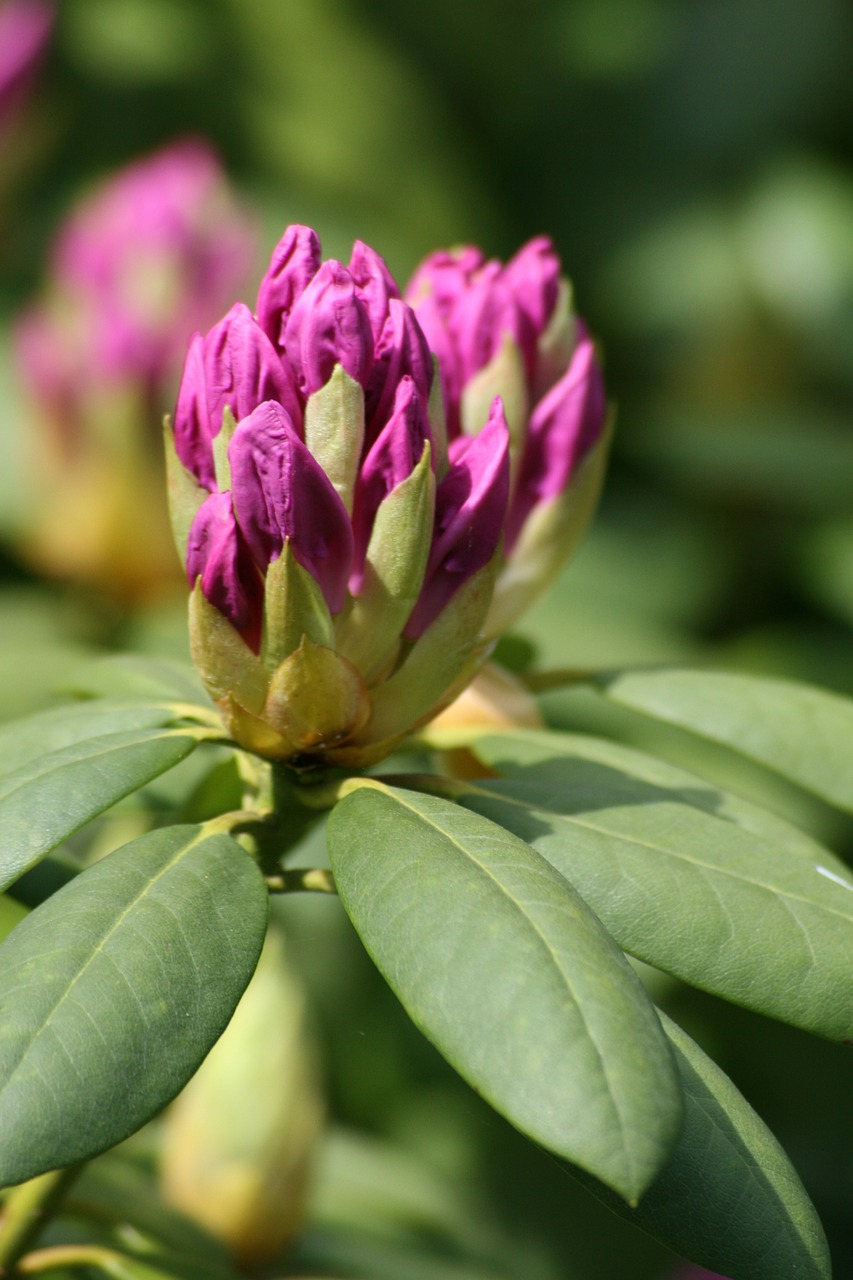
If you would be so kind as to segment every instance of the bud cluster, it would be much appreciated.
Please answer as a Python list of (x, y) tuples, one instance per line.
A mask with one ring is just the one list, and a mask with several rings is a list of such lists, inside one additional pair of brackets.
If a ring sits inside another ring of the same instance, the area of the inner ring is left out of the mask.
[[(591, 343), (570, 315), (554, 252), (536, 241), (504, 270), (515, 312), (470, 308), (476, 354), (457, 344), (457, 319), (492, 268), (471, 251), (427, 260), (403, 298), (383, 259), (358, 241), (348, 264), (322, 260), (318, 237), (308, 227), (290, 226), (277, 247), (259, 290), (255, 314), (238, 302), (209, 333), (192, 338), (168, 444), (172, 520), (191, 586), (191, 641), (194, 660), (234, 739), (256, 752), (298, 766), (321, 763), (360, 767), (384, 757), (406, 733), (432, 717), (464, 688), (488, 656), (497, 630), (490, 618), (530, 596), (539, 567), (519, 569), (520, 556), (535, 556), (545, 533), (564, 524), (572, 475), (601, 437), (606, 410)], [(515, 387), (503, 369), (519, 363)], [(528, 425), (527, 400), (536, 405)]]

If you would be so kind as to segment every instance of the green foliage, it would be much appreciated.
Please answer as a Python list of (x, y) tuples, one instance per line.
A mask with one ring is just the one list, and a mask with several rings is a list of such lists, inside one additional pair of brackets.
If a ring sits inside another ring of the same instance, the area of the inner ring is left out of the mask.
[(267, 908), (264, 882), (252, 861), (229, 835), (200, 827), (171, 827), (141, 837), (89, 869), (30, 914), (0, 946), (0, 1000), (4, 1013), (0, 1034), (0, 1121), (4, 1137), (0, 1159), (0, 1184), (7, 1185), (96, 1154), (131, 1134), (161, 1109), (182, 1087), (225, 1027), (255, 967), (266, 927)]
[(521, 1130), (589, 1171), (633, 1201), (641, 1195), (668, 1156), (680, 1123), (681, 1103), (671, 1059), (656, 1018), (635, 976), (580, 897), (519, 839), (443, 800), (397, 789), (358, 788), (335, 809), (329, 824), (330, 853), (340, 895), (370, 954), (415, 1021), (466, 1078)]

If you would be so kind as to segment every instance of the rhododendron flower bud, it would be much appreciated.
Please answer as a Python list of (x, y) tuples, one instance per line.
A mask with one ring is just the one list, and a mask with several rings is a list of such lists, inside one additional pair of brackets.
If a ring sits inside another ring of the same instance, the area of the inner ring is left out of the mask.
[(14, 122), (20, 105), (27, 95), (33, 77), (44, 53), (54, 22), (54, 7), (43, 0), (6, 0), (0, 7), (0, 131), (5, 132)]
[(608, 413), (601, 371), (592, 341), (581, 321), (571, 311), (571, 294), (550, 240), (542, 236), (529, 242), (505, 265), (488, 260), (474, 247), (438, 252), (427, 258), (416, 271), (405, 294), (439, 362), (451, 451), (456, 441), (478, 434), (495, 395), (501, 398), (510, 432), (511, 485), (501, 567), (486, 630), (493, 635), (502, 632), (547, 586), (580, 539), (597, 501), (604, 472), (608, 438)]
[(383, 758), (405, 734), (434, 715), (467, 684), (491, 651), (482, 635), (504, 534), (509, 486), (509, 432), (499, 399), (487, 406), (479, 433), (447, 444), (433, 361), (426, 339), (381, 258), (359, 242), (349, 264), (320, 260), (319, 241), (307, 227), (290, 227), (277, 248), (259, 291), (256, 317), (238, 304), (209, 334), (192, 339), (167, 450), (173, 525), (192, 589), (190, 627), (193, 658), (233, 737), (245, 747), (298, 767), (327, 763), (358, 767)]
[[(40, 566), (57, 575), (80, 578), (120, 595), (139, 596), (174, 576), (174, 559), (163, 502), (159, 427), (163, 406), (173, 397), (190, 332), (211, 323), (245, 282), (254, 255), (255, 227), (232, 195), (218, 160), (204, 142), (187, 139), (131, 165), (109, 179), (79, 205), (58, 236), (50, 258), (50, 280), (43, 299), (21, 317), (16, 331), (19, 365), (34, 407), (41, 453), (33, 470), (35, 520), (26, 531), (26, 550)], [(232, 394), (230, 367), (238, 364), (245, 379), (251, 366), (259, 394), (279, 397), (287, 392), (276, 351), (264, 334), (250, 353), (234, 349), (255, 339), (257, 327), (247, 309), (234, 308), (204, 346), (192, 349), (195, 384), (185, 383), (183, 410), (200, 432)], [(186, 445), (199, 459), (207, 455), (187, 428)]]

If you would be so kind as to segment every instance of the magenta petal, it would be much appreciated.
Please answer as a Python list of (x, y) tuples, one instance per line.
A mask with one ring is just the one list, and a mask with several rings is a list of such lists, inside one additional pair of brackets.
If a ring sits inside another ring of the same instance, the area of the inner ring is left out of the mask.
[(319, 269), (321, 258), (321, 248), (319, 238), (311, 228), (295, 224), (289, 226), (273, 253), (269, 267), (260, 285), (257, 302), (257, 314), (259, 323), (273, 343), (280, 349), (283, 345), (285, 324), (291, 310)]
[(433, 296), (427, 296), (417, 307), (415, 315), (430, 350), (437, 358), (442, 391), (448, 437), (453, 440), (460, 433), (460, 405), (463, 383), (462, 370), (456, 344), (448, 328), (446, 317)]
[(284, 332), (284, 352), (294, 371), (301, 391), (307, 397), (326, 384), (337, 363), (355, 380), (364, 386), (372, 361), (373, 339), (366, 307), (357, 295), (352, 278), (339, 262), (328, 260), (322, 264), (314, 278), (296, 302), (286, 322)]
[(553, 312), (557, 299), (562, 266), (549, 237), (541, 236), (533, 239), (523, 246), (506, 265), (503, 271), (503, 280), (527, 318), (533, 331), (538, 335), (544, 330)]
[(439, 614), (459, 587), (490, 561), (498, 546), (505, 519), (509, 485), (509, 434), (501, 402), (495, 399), (487, 423), (475, 438), (460, 437), (451, 444), (449, 471), (437, 488), (433, 541), (421, 595), (404, 631), (406, 639), (415, 640)]
[(454, 250), (439, 250), (425, 258), (417, 268), (404, 292), (404, 299), (417, 310), (424, 298), (433, 297), (440, 311), (446, 314), (458, 298), (468, 287), (473, 276), (484, 264), (485, 260), (481, 251), (474, 246), (464, 246)]
[(355, 595), (361, 590), (366, 553), (375, 517), (380, 504), (390, 492), (409, 476), (421, 458), (429, 432), (425, 406), (412, 379), (404, 376), (398, 387), (392, 414), (367, 455), (361, 467), (355, 492), (353, 514), (354, 554), (350, 588)]
[(174, 417), (174, 434), (176, 451), (181, 461), (202, 485), (212, 492), (216, 489), (215, 471), (213, 458), (211, 422), (207, 404), (203, 338), (196, 333), (191, 340), (186, 359)]
[(301, 422), (301, 407), (291, 369), (284, 364), (267, 336), (244, 304), (237, 302), (204, 339), (204, 356), (207, 399), (212, 435), (216, 435), (221, 428), (223, 408), (228, 405), (238, 423), (260, 404), (269, 400), (279, 401), (297, 425)]
[(354, 245), (348, 270), (368, 314), (374, 341), (378, 340), (387, 319), (390, 299), (399, 299), (399, 289), (385, 262), (378, 253), (358, 239)]
[(260, 406), (238, 426), (229, 446), (234, 505), (245, 540), (257, 565), (264, 574), (269, 564), (279, 556), (288, 538), (296, 558), (318, 582), (333, 615), (343, 608), (352, 559), (352, 530), (347, 512), (327, 476), (300, 439), (287, 413), (277, 403), (269, 402)]
[(496, 262), (488, 262), (471, 282), (468, 288), (457, 300), (448, 324), (457, 345), (461, 367), (463, 385), (493, 359), (506, 336), (512, 339), (526, 352), (535, 345), (535, 337), (526, 318), (513, 295), (503, 281), (501, 266)]
[(216, 493), (207, 498), (196, 515), (189, 534), (186, 565), (188, 580), (193, 587), (199, 576), (204, 596), (235, 628), (254, 652), (258, 653), (260, 645), (263, 605), (263, 582), (248, 552), (236, 523), (230, 493)]
[(376, 347), (374, 362), (366, 388), (367, 441), (375, 438), (395, 408), (395, 399), (401, 380), (405, 375), (411, 378), (425, 406), (428, 402), (433, 376), (432, 357), (428, 343), (411, 307), (396, 299), (391, 299), (385, 324)]
[(603, 378), (592, 340), (584, 334), (575, 351), (567, 371), (537, 405), (531, 417), (512, 505), (507, 520), (506, 552), (512, 549), (524, 523), (534, 506), (563, 492), (567, 487), (578, 464), (599, 439), (606, 421), (606, 397)]

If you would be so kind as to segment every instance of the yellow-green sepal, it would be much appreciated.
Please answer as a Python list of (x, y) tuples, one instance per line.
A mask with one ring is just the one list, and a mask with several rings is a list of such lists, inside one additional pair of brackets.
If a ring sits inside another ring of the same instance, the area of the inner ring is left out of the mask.
[(177, 454), (171, 420), (167, 414), (163, 421), (169, 516), (174, 539), (182, 564), (186, 562), (186, 555), (189, 532), (198, 510), (208, 496), (208, 492), (184, 465)]
[(222, 425), (220, 431), (213, 437), (212, 444), (213, 459), (217, 486), (220, 492), (231, 492), (232, 484), (230, 461), (228, 455), (228, 448), (237, 426), (236, 421), (230, 407), (226, 405), (223, 410)]
[(189, 617), (190, 645), (192, 659), (211, 697), (218, 703), (227, 697), (255, 715), (262, 709), (267, 695), (269, 676), (260, 657), (252, 651), (229, 621), (204, 596), (199, 577), (190, 596)]
[(297, 649), (281, 665), (272, 677), (261, 718), (279, 734), (283, 744), (282, 757), (296, 756), (309, 752), (318, 752), (344, 741), (364, 725), (370, 717), (370, 696), (363, 680), (354, 666), (330, 648), (314, 644), (305, 637)]
[(307, 399), (304, 418), (304, 436), (306, 445), (315, 459), (323, 469), (340, 497), (348, 513), (352, 514), (354, 493), (365, 433), (364, 393), (362, 388), (338, 363), (327, 383)]
[(402, 630), (418, 599), (429, 554), (435, 502), (435, 479), (432, 471), (430, 444), (426, 441), (421, 458), (408, 477), (395, 487), (378, 507), (367, 551), (364, 581), (361, 591), (338, 621), (336, 646), (359, 670), (370, 685), (394, 657)]
[(573, 311), (573, 290), (569, 281), (563, 277), (559, 283), (557, 301), (548, 323), (538, 340), (533, 400), (538, 400), (568, 368), (578, 340), (577, 319)]
[(485, 625), (485, 634), (491, 638), (500, 636), (543, 593), (576, 550), (597, 507), (604, 480), (612, 431), (612, 419), (596, 443), (578, 465), (566, 490), (551, 499), (541, 503), (531, 511), (511, 552), (499, 574), (491, 607)]
[(270, 564), (265, 581), (264, 614), (261, 648), (261, 659), (268, 672), (273, 673), (288, 656), (298, 648), (305, 635), (312, 643), (334, 648), (334, 626), (321, 589), (314, 578), (296, 559), (288, 538), (280, 556)]
[(427, 415), (431, 431), (433, 450), (433, 468), (438, 482), (444, 477), (448, 468), (448, 441), (445, 410), (438, 359), (433, 353), (433, 379), (427, 406)]
[(457, 696), (489, 656), (492, 645), (483, 641), (482, 628), (491, 601), (499, 560), (497, 552), (493, 559), (461, 586), (438, 616), (418, 639), (396, 672), (372, 691), (373, 713), (369, 722), (335, 757), (336, 762), (357, 767), (382, 758), (402, 736), (429, 720)]
[(523, 445), (529, 409), (526, 371), (522, 352), (517, 343), (508, 335), (503, 338), (497, 353), (490, 362), (469, 379), (462, 392), (460, 407), (462, 432), (470, 436), (476, 436), (487, 422), (494, 398), (500, 396), (509, 430), (510, 470), (514, 473)]

